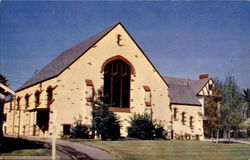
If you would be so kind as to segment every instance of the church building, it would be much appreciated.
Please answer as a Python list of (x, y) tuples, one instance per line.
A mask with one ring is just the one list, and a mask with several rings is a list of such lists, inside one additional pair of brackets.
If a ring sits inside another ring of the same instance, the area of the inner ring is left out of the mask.
[(122, 136), (127, 136), (126, 128), (129, 124), (130, 117), (135, 113), (147, 113), (151, 114), (153, 119), (162, 123), (167, 131), (171, 132), (171, 138), (176, 139), (194, 139), (201, 140), (204, 138), (203, 127), (204, 105), (204, 97), (210, 94), (214, 85), (213, 80), (206, 74), (200, 75), (200, 78), (196, 80), (185, 79), (163, 76), (159, 73), (150, 60), (121, 23), (110, 27), (62, 53), (46, 66), (21, 86), (17, 89), (15, 98), (5, 103), (4, 113), (6, 117), (4, 124), (5, 134), (16, 135), (31, 135), (45, 137), (49, 137), (55, 132), (57, 137), (67, 136), (69, 131), (77, 118), (82, 117), (83, 123), (91, 124), (92, 114), (92, 104), (95, 98), (95, 94), (98, 89), (103, 88), (105, 94), (108, 98), (109, 110), (117, 114), (120, 118), (122, 125), (121, 132)]

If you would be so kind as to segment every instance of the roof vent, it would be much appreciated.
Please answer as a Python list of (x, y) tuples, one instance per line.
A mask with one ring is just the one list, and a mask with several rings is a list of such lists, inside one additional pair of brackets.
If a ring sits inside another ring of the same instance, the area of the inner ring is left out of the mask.
[(209, 77), (209, 75), (207, 74), (201, 74), (200, 76), (199, 74), (199, 79), (204, 79)]

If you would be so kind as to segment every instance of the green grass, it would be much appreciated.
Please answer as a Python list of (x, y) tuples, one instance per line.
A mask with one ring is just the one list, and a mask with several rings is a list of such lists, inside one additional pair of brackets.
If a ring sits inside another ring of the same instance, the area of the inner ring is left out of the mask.
[(3, 137), (2, 143), (2, 147), (3, 147), (1, 151), (0, 156), (47, 156), (51, 155), (51, 151), (48, 149), (46, 147), (45, 149), (43, 144), (39, 142), (24, 140), (26, 139), (15, 138), (7, 137)]
[(40, 149), (23, 149), (17, 150), (7, 153), (0, 153), (0, 156), (50, 156), (51, 154), (51, 150), (50, 150), (46, 148), (42, 148)]
[(115, 155), (118, 159), (123, 160), (128, 160), (126, 159), (135, 160), (168, 160), (166, 159), (173, 160), (190, 160), (188, 159), (197, 160), (226, 160), (230, 159), (239, 160), (246, 160), (250, 159), (250, 145), (244, 144), (216, 144), (211, 142), (193, 141), (166, 141), (162, 140), (148, 141), (135, 140), (119, 141), (94, 141), (96, 140), (88, 141), (85, 140), (80, 143), (94, 146), (105, 150)]

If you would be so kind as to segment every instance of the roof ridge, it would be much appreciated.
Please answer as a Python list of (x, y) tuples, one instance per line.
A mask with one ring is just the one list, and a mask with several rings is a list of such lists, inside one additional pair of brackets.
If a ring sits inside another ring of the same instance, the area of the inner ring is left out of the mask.
[(195, 79), (186, 78), (182, 78), (170, 76), (164, 76), (162, 77), (171, 78), (180, 79), (185, 80), (189, 80), (193, 81)]

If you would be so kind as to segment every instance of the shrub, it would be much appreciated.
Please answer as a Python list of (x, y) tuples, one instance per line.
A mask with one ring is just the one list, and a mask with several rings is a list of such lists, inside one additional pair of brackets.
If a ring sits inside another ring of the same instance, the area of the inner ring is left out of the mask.
[(82, 124), (82, 121), (79, 117), (78, 121), (77, 119), (73, 128), (72, 128), (70, 133), (70, 137), (75, 138), (90, 138), (90, 126), (85, 124)]
[(127, 128), (128, 134), (129, 137), (143, 139), (143, 140), (148, 139), (153, 139), (154, 135), (154, 131), (155, 127), (150, 115), (146, 113), (142, 114), (135, 114), (131, 117), (130, 118), (130, 126)]
[(156, 125), (154, 131), (155, 129), (155, 138), (157, 138), (166, 139), (167, 133), (165, 129), (164, 130), (164, 126), (160, 125)]
[(104, 140), (108, 139), (112, 139), (114, 140), (120, 138), (120, 129), (121, 127), (119, 117), (114, 113), (109, 111), (108, 108), (109, 105), (108, 104), (104, 104), (104, 99), (102, 90), (101, 89), (97, 91), (98, 93), (97, 97), (93, 104), (92, 117), (93, 115), (92, 124), (93, 128), (97, 133), (97, 135), (101, 135), (101, 139)]

